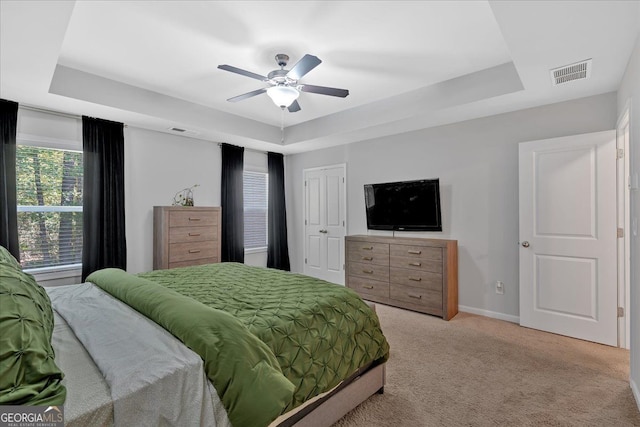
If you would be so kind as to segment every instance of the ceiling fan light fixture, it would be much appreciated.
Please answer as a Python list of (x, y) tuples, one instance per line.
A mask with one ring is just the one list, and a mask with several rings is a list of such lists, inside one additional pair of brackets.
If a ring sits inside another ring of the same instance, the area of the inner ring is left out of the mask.
[(287, 108), (298, 98), (300, 94), (298, 90), (292, 87), (288, 86), (274, 86), (267, 89), (267, 94), (272, 100), (276, 105), (282, 108)]
[(297, 101), (301, 91), (343, 98), (349, 95), (349, 90), (305, 84), (298, 85), (299, 80), (316, 67), (322, 62), (317, 56), (306, 54), (289, 70), (284, 69), (288, 62), (289, 58), (286, 54), (278, 54), (275, 59), (281, 69), (271, 71), (265, 76), (225, 64), (219, 65), (218, 69), (245, 76), (265, 83), (269, 86), (226, 99), (230, 102), (236, 102), (266, 93), (279, 108), (286, 109), (292, 113), (299, 112), (301, 108)]

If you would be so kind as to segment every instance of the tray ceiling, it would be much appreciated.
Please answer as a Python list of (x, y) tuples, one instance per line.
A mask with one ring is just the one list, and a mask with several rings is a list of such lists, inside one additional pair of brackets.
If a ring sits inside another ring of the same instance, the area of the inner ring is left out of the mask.
[[(638, 34), (639, 3), (607, 1), (535, 2), (375, 1), (367, 2), (271, 1), (250, 2), (155, 2), (133, 1), (103, 2), (17, 2), (1, 1), (0, 96), (30, 105), (78, 114), (89, 114), (161, 131), (180, 126), (199, 138), (237, 143), (248, 147), (285, 152), (303, 151), (616, 90)], [(303, 111), (283, 114), (265, 94), (233, 104), (225, 99), (263, 87), (262, 82), (216, 69), (219, 64), (228, 64), (261, 74), (278, 68), (273, 58), (278, 52), (290, 55), (292, 65), (306, 53), (318, 56), (324, 62), (301, 79), (301, 83), (350, 89), (350, 95), (343, 99), (303, 92), (298, 100)], [(590, 58), (594, 61), (591, 79), (553, 88), (548, 70)]]

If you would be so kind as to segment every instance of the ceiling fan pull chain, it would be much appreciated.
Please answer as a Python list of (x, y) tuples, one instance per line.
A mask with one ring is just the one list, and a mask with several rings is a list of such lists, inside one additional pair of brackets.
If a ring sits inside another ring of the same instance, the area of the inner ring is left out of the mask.
[(281, 142), (284, 146), (284, 126), (285, 112), (285, 108), (282, 108), (281, 111)]

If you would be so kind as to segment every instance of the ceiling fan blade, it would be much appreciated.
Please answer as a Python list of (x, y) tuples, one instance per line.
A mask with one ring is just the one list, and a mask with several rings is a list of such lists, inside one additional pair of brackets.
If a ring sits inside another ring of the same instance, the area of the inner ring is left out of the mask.
[(341, 89), (328, 87), (309, 85), (302, 85), (300, 89), (301, 91), (306, 92), (326, 95), (340, 97), (344, 98), (349, 95), (349, 91), (345, 89)]
[(298, 61), (288, 73), (287, 76), (294, 80), (298, 80), (321, 63), (322, 61), (317, 57), (309, 54), (305, 54), (303, 58)]
[(236, 102), (255, 96), (266, 92), (266, 89), (263, 88), (261, 89), (256, 90), (240, 95), (227, 99), (227, 101), (232, 102)]
[(292, 104), (288, 107), (288, 111), (292, 113), (295, 112), (297, 112), (301, 110), (301, 108), (297, 100), (294, 100)]
[(239, 68), (224, 64), (225, 65), (219, 65), (218, 68), (227, 71), (235, 73), (242, 75), (262, 81), (267, 81), (268, 79), (267, 77), (248, 71)]

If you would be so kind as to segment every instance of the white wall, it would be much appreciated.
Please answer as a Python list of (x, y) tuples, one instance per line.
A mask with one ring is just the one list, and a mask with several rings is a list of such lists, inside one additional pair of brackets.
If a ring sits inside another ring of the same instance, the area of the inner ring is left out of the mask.
[[(184, 188), (199, 184), (194, 191), (194, 202), (196, 206), (220, 206), (221, 164), (221, 150), (217, 143), (182, 137), (133, 127), (125, 129), (125, 161), (127, 257), (127, 272), (134, 273), (152, 270), (153, 264), (153, 206), (166, 206), (171, 205), (175, 193)], [(267, 173), (267, 154), (245, 149), (245, 169)], [(267, 266), (267, 250), (245, 254), (245, 264), (259, 266)]]
[[(355, 143), (340, 147), (287, 156), (287, 197), (289, 240), (292, 270), (301, 272), (303, 268), (303, 201), (302, 170), (307, 168), (347, 162), (347, 234), (367, 234), (364, 203), (363, 184), (370, 183), (439, 177), (441, 188), (443, 232), (405, 233), (401, 235), (458, 239), (459, 261), (459, 304), (517, 322), (519, 311), (518, 274), (518, 142), (614, 129), (616, 124), (616, 93), (601, 95), (433, 128)], [(493, 287), (496, 280), (505, 282), (505, 295), (497, 295)]]
[[(640, 36), (639, 36), (626, 70), (619, 90), (617, 99), (618, 115), (623, 114), (626, 105), (630, 105), (630, 175), (640, 174)], [(640, 279), (640, 239), (637, 232), (631, 234), (631, 306), (628, 311), (631, 315), (630, 376), (631, 386), (640, 409)], [(631, 191), (631, 220), (640, 221), (640, 190)]]
[(187, 187), (200, 184), (194, 191), (194, 206), (220, 206), (220, 167), (221, 163), (220, 148), (217, 143), (199, 140), (131, 127), (125, 130), (125, 194), (127, 249), (127, 270), (132, 273), (153, 270), (153, 206), (170, 206), (176, 192)]

